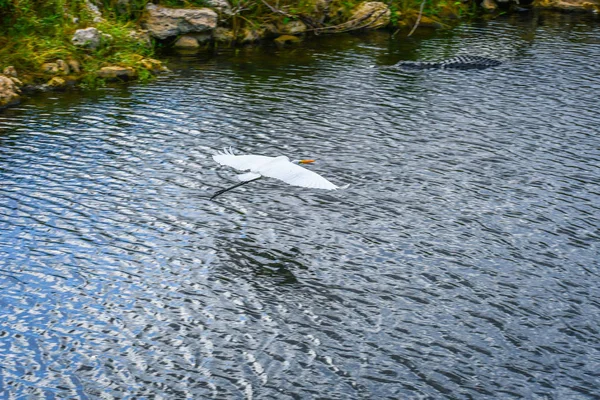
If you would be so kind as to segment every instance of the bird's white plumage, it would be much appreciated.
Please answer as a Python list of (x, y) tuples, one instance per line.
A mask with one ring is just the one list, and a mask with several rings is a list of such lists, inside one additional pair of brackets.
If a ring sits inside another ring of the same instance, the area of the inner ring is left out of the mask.
[(218, 164), (229, 166), (242, 171), (251, 171), (248, 173), (239, 175), (238, 178), (243, 181), (251, 180), (261, 176), (274, 178), (295, 186), (310, 188), (334, 190), (340, 188), (318, 174), (293, 163), (285, 156), (273, 157), (254, 155), (236, 155), (230, 150), (226, 150), (219, 152), (212, 157)]
[(238, 179), (243, 182), (250, 181), (261, 177), (261, 175), (257, 173), (253, 172), (248, 172), (243, 174), (237, 175), (237, 177)]

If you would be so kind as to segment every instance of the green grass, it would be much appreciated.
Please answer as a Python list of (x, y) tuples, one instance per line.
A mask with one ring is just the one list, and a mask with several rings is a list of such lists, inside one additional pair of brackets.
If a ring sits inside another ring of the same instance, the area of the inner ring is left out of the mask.
[[(127, 16), (117, 18), (118, 13), (110, 11), (103, 15), (106, 20), (100, 23), (92, 23), (92, 16), (85, 7), (83, 1), (51, 0), (0, 0), (0, 69), (12, 65), (34, 82), (49, 79), (40, 72), (42, 64), (60, 59), (75, 59), (81, 63), (85, 82), (92, 82), (96, 71), (103, 66), (112, 65), (130, 66), (136, 68), (140, 58), (153, 56), (153, 49), (145, 47), (129, 35), (136, 26), (135, 22)], [(70, 43), (75, 30), (95, 25), (99, 30), (112, 36), (113, 40), (105, 43), (94, 51), (79, 48)]]
[[(85, 0), (0, 0), (0, 69), (13, 64), (18, 71), (27, 73), (32, 80), (42, 81), (49, 78), (40, 72), (40, 65), (60, 59), (76, 59), (82, 64), (85, 82), (92, 84), (96, 70), (107, 65), (118, 65), (134, 67), (142, 79), (149, 79), (149, 74), (140, 70), (137, 66), (141, 57), (152, 57), (155, 49), (145, 47), (129, 35), (139, 24), (149, 0), (131, 0), (124, 6), (117, 0), (101, 0), (100, 6), (105, 22), (93, 23), (93, 16), (85, 6)], [(233, 11), (232, 15), (222, 15), (225, 24), (237, 34), (246, 29), (258, 29), (266, 24), (284, 25), (294, 20), (318, 19), (315, 10), (315, 0), (265, 0), (268, 4), (279, 9), (283, 13), (274, 13), (262, 0), (229, 0)], [(435, 19), (463, 18), (474, 15), (472, 3), (464, 3), (459, 0), (425, 0), (423, 16)], [(391, 28), (410, 28), (415, 23), (422, 0), (383, 0), (391, 8)], [(85, 28), (95, 26), (103, 32), (111, 35), (114, 39), (94, 51), (78, 48), (70, 42), (75, 29)], [(333, 0), (330, 5), (330, 12), (324, 23), (327, 27), (347, 22), (360, 0)], [(172, 7), (201, 7), (206, 5), (206, 0), (161, 0), (160, 5)]]

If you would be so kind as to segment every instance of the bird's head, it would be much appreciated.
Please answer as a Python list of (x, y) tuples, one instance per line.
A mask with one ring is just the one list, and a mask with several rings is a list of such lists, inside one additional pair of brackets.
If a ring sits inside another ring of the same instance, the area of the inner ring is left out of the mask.
[(303, 159), (301, 160), (296, 160), (292, 161), (293, 163), (300, 164), (310, 164), (315, 162), (315, 160), (313, 159)]

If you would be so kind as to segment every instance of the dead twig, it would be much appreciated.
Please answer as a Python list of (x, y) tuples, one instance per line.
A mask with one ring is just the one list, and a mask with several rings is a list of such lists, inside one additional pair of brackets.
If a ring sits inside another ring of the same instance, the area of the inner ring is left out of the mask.
[(271, 5), (264, 0), (261, 0), (263, 4), (269, 8), (273, 13), (279, 14), (288, 18), (297, 18), (302, 21), (305, 25), (314, 28), (312, 29), (317, 29), (321, 24), (317, 21), (310, 17), (306, 15), (300, 14), (295, 15), (287, 12)]
[(284, 11), (273, 6), (272, 6), (264, 0), (261, 0), (263, 4), (268, 7), (271, 11), (277, 14), (280, 14), (289, 18), (295, 17), (294, 16)]
[(323, 27), (311, 29), (315, 34), (326, 33), (339, 33), (348, 32), (353, 30), (357, 30), (366, 28), (372, 25), (380, 19), (385, 13), (385, 11), (381, 11), (377, 16), (367, 23), (360, 25), (363, 21), (367, 20), (373, 16), (376, 11), (373, 11), (360, 18), (349, 21), (338, 25), (332, 26)]
[(418, 17), (415, 24), (410, 32), (407, 36), (408, 37), (409, 37), (413, 34), (420, 22), (422, 15), (425, 3), (426, 0), (423, 0), (420, 6), (420, 9)]

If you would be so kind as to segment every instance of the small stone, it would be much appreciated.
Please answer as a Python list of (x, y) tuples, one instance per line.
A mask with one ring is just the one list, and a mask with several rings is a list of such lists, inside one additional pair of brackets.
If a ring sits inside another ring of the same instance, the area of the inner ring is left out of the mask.
[(199, 46), (198, 40), (194, 37), (189, 35), (183, 35), (178, 39), (174, 45), (175, 48), (198, 48)]
[(493, 0), (483, 0), (481, 3), (481, 7), (488, 11), (495, 11), (498, 7), (495, 1)]
[(70, 69), (69, 65), (63, 60), (59, 59), (55, 61), (57, 65), (60, 73), (64, 75), (68, 75), (70, 73)]
[(210, 43), (213, 37), (212, 32), (205, 32), (203, 33), (191, 34), (190, 36), (194, 37), (200, 45)]
[(99, 9), (96, 5), (92, 3), (88, 0), (86, 0), (84, 4), (84, 5), (87, 10), (91, 15), (93, 18), (93, 22), (97, 23), (101, 22), (105, 22)]
[(224, 42), (229, 43), (234, 41), (235, 40), (235, 36), (234, 35), (233, 30), (222, 27), (217, 27), (213, 32), (213, 37), (216, 42)]
[(52, 89), (56, 89), (63, 88), (66, 86), (66, 82), (63, 78), (59, 77), (52, 77), (46, 84), (47, 87)]
[(23, 82), (17, 78), (12, 76), (9, 76), (9, 79), (11, 79), (19, 89), (21, 87), (23, 86)]
[(68, 61), (67, 59), (67, 64), (70, 69), (72, 73), (79, 74), (81, 71), (81, 66), (78, 60), (70, 59)]
[(264, 31), (265, 30), (260, 30), (245, 28), (241, 33), (239, 37), (239, 41), (242, 43), (251, 43), (259, 41), (263, 37)]
[(16, 104), (20, 101), (20, 91), (15, 82), (8, 77), (0, 75), (0, 107), (10, 106)]
[(147, 30), (133, 30), (129, 32), (128, 37), (132, 39), (141, 45), (147, 48), (152, 48), (152, 40), (150, 35)]
[(277, 28), (278, 32), (282, 34), (293, 35), (301, 34), (306, 32), (307, 28), (305, 24), (301, 21), (296, 20), (288, 22), (287, 24), (279, 24)]
[(10, 77), (18, 77), (17, 71), (16, 70), (14, 66), (8, 66), (3, 70), (3, 74)]
[(232, 15), (232, 9), (230, 3), (226, 0), (205, 0), (204, 2), (207, 6), (215, 9), (221, 13), (225, 14), (226, 15)]
[(144, 58), (139, 62), (142, 67), (148, 70), (153, 73), (165, 72), (169, 69), (165, 66), (164, 66), (162, 62), (158, 60), (150, 58)]
[(134, 77), (136, 74), (134, 69), (130, 67), (111, 66), (101, 68), (97, 73), (97, 76), (101, 78), (108, 79), (119, 79), (117, 78), (125, 79)]
[(280, 45), (281, 46), (285, 45), (294, 44), (301, 42), (301, 40), (299, 37), (291, 35), (281, 35), (274, 40), (276, 44)]
[(43, 73), (47, 74), (51, 74), (53, 75), (58, 73), (59, 71), (59, 67), (57, 63), (44, 63), (41, 68)]

